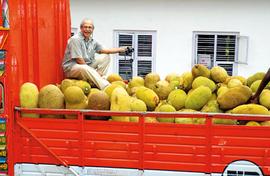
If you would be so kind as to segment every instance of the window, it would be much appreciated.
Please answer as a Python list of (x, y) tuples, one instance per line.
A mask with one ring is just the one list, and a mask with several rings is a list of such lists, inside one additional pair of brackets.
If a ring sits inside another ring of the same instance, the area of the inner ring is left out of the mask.
[(75, 35), (78, 31), (78, 28), (72, 27), (71, 30), (71, 36)]
[(147, 74), (154, 71), (155, 51), (155, 44), (156, 32), (142, 31), (117, 31), (115, 32), (116, 40), (116, 47), (128, 46), (134, 48), (134, 52), (126, 56), (126, 55), (122, 53), (117, 56), (116, 63), (116, 70), (121, 77), (126, 80), (130, 79), (135, 76), (139, 76), (143, 77)]
[(217, 65), (222, 67), (226, 69), (229, 75), (233, 75), (237, 74), (236, 72), (238, 64), (247, 64), (247, 50), (248, 38), (244, 36), (239, 36), (239, 33), (229, 33), (213, 32), (215, 33), (209, 32), (194, 32), (195, 45), (194, 50), (195, 50), (194, 59), (194, 63), (196, 64), (198, 63), (206, 65), (209, 69)]

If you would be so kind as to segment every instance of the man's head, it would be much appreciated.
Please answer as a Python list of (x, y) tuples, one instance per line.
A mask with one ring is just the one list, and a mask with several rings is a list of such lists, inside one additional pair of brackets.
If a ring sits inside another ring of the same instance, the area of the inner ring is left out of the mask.
[(89, 19), (86, 19), (82, 20), (82, 21), (80, 25), (80, 28), (81, 32), (85, 38), (89, 39), (92, 34), (94, 30), (94, 27), (93, 20)]

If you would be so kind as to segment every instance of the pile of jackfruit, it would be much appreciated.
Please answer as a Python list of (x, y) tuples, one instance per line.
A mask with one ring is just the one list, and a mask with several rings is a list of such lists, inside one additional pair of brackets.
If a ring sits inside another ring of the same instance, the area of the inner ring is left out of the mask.
[[(71, 109), (82, 109), (103, 110), (132, 112), (130, 111), (143, 112), (152, 111), (156, 112), (179, 113), (183, 112), (188, 113), (221, 113), (244, 114), (270, 115), (270, 84), (267, 85), (260, 95), (258, 104), (253, 104), (249, 103), (250, 98), (257, 90), (265, 74), (264, 72), (258, 72), (246, 78), (242, 76), (229, 76), (226, 70), (220, 66), (216, 66), (210, 69), (200, 64), (195, 64), (190, 71), (179, 74), (173, 73), (169, 74), (163, 79), (156, 73), (149, 73), (143, 78), (138, 76), (134, 77), (126, 83), (119, 75), (115, 73), (108, 75), (107, 79), (111, 84), (103, 90), (95, 88), (85, 81), (72, 79), (65, 79), (58, 85), (50, 84), (43, 87), (39, 90), (35, 84), (27, 82), (22, 85), (20, 91), (20, 106), (26, 108)], [(158, 117), (146, 117), (144, 122), (155, 123), (162, 122), (169, 123), (192, 124), (205, 124), (205, 118), (180, 118), (174, 117), (170, 118)], [(103, 119), (115, 121), (134, 122), (138, 122), (140, 117), (132, 116), (112, 116), (107, 118), (97, 117), (92, 117), (92, 119)], [(75, 115), (22, 114), (22, 116), (29, 117), (44, 117), (73, 119), (78, 117)], [(213, 123), (220, 124), (230, 124), (237, 125), (240, 121), (229, 119), (213, 119)], [(245, 121), (244, 125), (269, 125), (270, 121), (259, 122), (255, 121)]]

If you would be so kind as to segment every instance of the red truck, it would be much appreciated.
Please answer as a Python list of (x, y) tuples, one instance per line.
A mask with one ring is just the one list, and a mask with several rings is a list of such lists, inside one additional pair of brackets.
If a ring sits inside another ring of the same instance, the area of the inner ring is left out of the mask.
[[(195, 176), (257, 176), (270, 175), (270, 126), (262, 126), (218, 125), (212, 123), (213, 118), (266, 121), (270, 116), (262, 116), (196, 113), (113, 112), (107, 111), (53, 109), (33, 109), (19, 108), (19, 88), (25, 82), (34, 82), (40, 89), (43, 85), (60, 83), (63, 78), (61, 63), (67, 40), (71, 34), (69, 0), (48, 0), (44, 1), (16, 0), (1, 0), (2, 12), (0, 42), (0, 52), (3, 73), (0, 78), (1, 85), (0, 138), (0, 175), (33, 176), (41, 176), (45, 175), (56, 176), (170, 176), (182, 175)], [(144, 123), (144, 117), (180, 117), (205, 118), (207, 123), (198, 125), (188, 124), (152, 123)], [(77, 119), (21, 118), (21, 112), (27, 112), (45, 114), (77, 114)], [(87, 116), (140, 116), (139, 123), (129, 122), (102, 121), (96, 120), (87, 120)]]

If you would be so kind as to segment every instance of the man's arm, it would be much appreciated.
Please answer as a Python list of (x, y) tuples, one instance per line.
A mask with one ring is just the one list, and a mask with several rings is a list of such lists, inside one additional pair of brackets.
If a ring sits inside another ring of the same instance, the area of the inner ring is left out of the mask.
[(120, 53), (124, 53), (125, 52), (127, 48), (125, 47), (119, 47), (121, 48), (116, 48), (102, 49), (97, 52), (100, 54), (111, 54)]
[(270, 80), (270, 67), (267, 72), (261, 82), (255, 94), (251, 97), (250, 102), (253, 103), (258, 103), (259, 101), (259, 95), (260, 95), (262, 91), (268, 83)]

